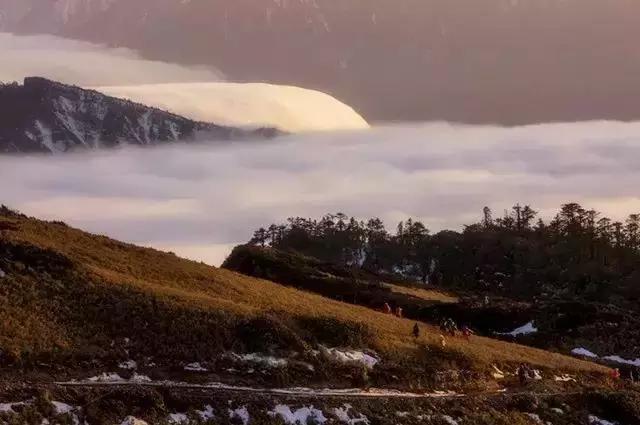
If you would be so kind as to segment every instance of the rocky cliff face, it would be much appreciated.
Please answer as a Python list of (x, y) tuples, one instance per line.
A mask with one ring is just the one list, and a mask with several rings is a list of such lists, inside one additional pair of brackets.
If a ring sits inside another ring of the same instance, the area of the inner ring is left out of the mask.
[(272, 136), (276, 131), (265, 129), (249, 131), (207, 123), (198, 122), (164, 111), (128, 101), (107, 96), (98, 92), (62, 84), (42, 78), (33, 77), (25, 79), (23, 86), (15, 84), (0, 86), (0, 153), (60, 153), (83, 148), (97, 148), (124, 145), (151, 145), (163, 143), (202, 140), (226, 140), (230, 139)]

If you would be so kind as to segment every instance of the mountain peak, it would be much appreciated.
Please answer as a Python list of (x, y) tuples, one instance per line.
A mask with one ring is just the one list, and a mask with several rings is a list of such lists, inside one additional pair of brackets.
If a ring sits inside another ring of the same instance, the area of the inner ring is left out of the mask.
[(0, 86), (0, 112), (4, 118), (0, 125), (0, 153), (59, 153), (84, 148), (112, 147), (122, 145), (153, 145), (163, 143), (202, 140), (223, 140), (252, 137), (273, 137), (277, 132), (272, 129), (262, 129), (251, 131), (191, 120), (175, 114), (134, 102), (105, 95), (99, 92), (65, 84), (37, 76), (24, 78), (23, 86), (15, 83)]

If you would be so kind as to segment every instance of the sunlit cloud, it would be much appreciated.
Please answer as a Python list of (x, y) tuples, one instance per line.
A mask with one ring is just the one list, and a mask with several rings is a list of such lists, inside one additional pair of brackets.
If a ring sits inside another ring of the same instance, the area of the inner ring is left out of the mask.
[(135, 52), (125, 49), (115, 49), (93, 44), (50, 36), (22, 36), (0, 33), (0, 82), (20, 82), (27, 76), (41, 76), (65, 83), (95, 89), (115, 97), (124, 98), (170, 111), (195, 120), (210, 122), (222, 125), (254, 128), (259, 127), (274, 127), (287, 132), (322, 131), (341, 129), (364, 129), (369, 127), (366, 121), (352, 108), (329, 95), (318, 91), (295, 87), (256, 83), (237, 83), (222, 81), (222, 74), (210, 68), (192, 67), (142, 59)]

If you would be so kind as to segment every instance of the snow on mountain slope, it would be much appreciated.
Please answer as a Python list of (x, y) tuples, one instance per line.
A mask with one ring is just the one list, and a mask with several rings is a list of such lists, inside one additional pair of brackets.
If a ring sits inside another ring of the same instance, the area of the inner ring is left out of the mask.
[(41, 78), (26, 78), (23, 86), (15, 84), (0, 86), (0, 114), (3, 118), (0, 122), (0, 153), (59, 153), (81, 148), (94, 148), (115, 146), (124, 144), (149, 145), (166, 142), (190, 141), (202, 138), (208, 140), (224, 140), (257, 136), (268, 136), (276, 133), (272, 130), (260, 129), (257, 133), (195, 121), (157, 109), (104, 95), (97, 92), (66, 85)]
[(230, 126), (253, 127), (273, 127), (290, 132), (319, 131), (343, 129), (368, 129), (368, 123), (352, 108), (332, 97), (321, 92), (294, 87), (262, 84), (212, 83), (184, 83), (182, 84), (166, 84), (112, 87), (99, 87), (95, 89), (111, 96), (124, 98), (171, 111), (195, 120), (214, 122)]

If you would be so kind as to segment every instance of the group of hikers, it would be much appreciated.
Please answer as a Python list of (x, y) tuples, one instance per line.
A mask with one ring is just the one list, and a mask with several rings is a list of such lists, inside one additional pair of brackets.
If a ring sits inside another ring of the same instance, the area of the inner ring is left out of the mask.
[(526, 384), (530, 380), (538, 379), (539, 374), (528, 364), (523, 363), (518, 366), (516, 371), (517, 377), (518, 375), (519, 380), (522, 385)]
[[(440, 329), (442, 333), (442, 336), (447, 335), (455, 337), (459, 331), (464, 338), (468, 340), (474, 332), (466, 325), (459, 329), (456, 323), (453, 319), (449, 318), (447, 319), (443, 319), (440, 324)], [(386, 314), (392, 314), (399, 318), (403, 318), (403, 311), (402, 307), (398, 306), (394, 310), (389, 303), (385, 302), (383, 306), (383, 312)], [(417, 338), (420, 334), (420, 329), (418, 323), (416, 323), (413, 329), (413, 335)]]
[[(440, 341), (443, 348), (447, 346), (446, 336), (455, 337), (460, 333), (464, 339), (469, 340), (474, 333), (466, 324), (459, 329), (455, 321), (451, 318), (441, 319), (439, 327), (440, 331)], [(539, 379), (536, 371), (527, 364), (523, 363), (518, 366), (516, 373), (522, 385), (531, 380)], [(393, 310), (389, 303), (385, 302), (383, 308), (384, 314), (392, 314), (399, 318), (403, 318), (403, 309), (398, 306)], [(412, 334), (416, 339), (420, 337), (420, 327), (418, 323), (415, 323), (412, 332)], [(621, 374), (618, 368), (612, 370), (611, 375), (612, 379), (621, 379)], [(635, 382), (633, 372), (629, 372), (631, 381)]]
[[(453, 319), (449, 318), (441, 321), (440, 326), (440, 339), (442, 347), (446, 347), (446, 339), (445, 335), (452, 337), (456, 337), (459, 333), (464, 339), (469, 340), (474, 333), (469, 327), (465, 325), (460, 329), (458, 327), (456, 323)], [(418, 323), (415, 323), (412, 332), (413, 336), (417, 339), (420, 335), (420, 327)], [(390, 306), (385, 303), (385, 312), (388, 314), (393, 314)], [(402, 309), (397, 307), (395, 315), (402, 318)]]
[(397, 306), (395, 312), (388, 303), (384, 302), (383, 311), (386, 314), (392, 314), (396, 316), (397, 317), (402, 318), (403, 316), (403, 311), (402, 307)]
[[(474, 333), (466, 324), (459, 329), (455, 321), (451, 318), (441, 320), (440, 329), (441, 333), (440, 337), (442, 348), (446, 347), (446, 339), (445, 335), (455, 337), (460, 333), (465, 340), (469, 340)], [(394, 310), (389, 303), (385, 302), (383, 306), (383, 312), (386, 314), (392, 314), (399, 318), (403, 318), (403, 307), (397, 306)], [(420, 335), (420, 327), (418, 323), (415, 323), (412, 332), (413, 336), (417, 339)]]
[(467, 326), (463, 325), (461, 329), (459, 329), (456, 323), (453, 319), (449, 318), (447, 319), (443, 319), (440, 324), (440, 330), (444, 335), (448, 335), (452, 337), (456, 336), (459, 331), (464, 338), (468, 340), (474, 332)]

